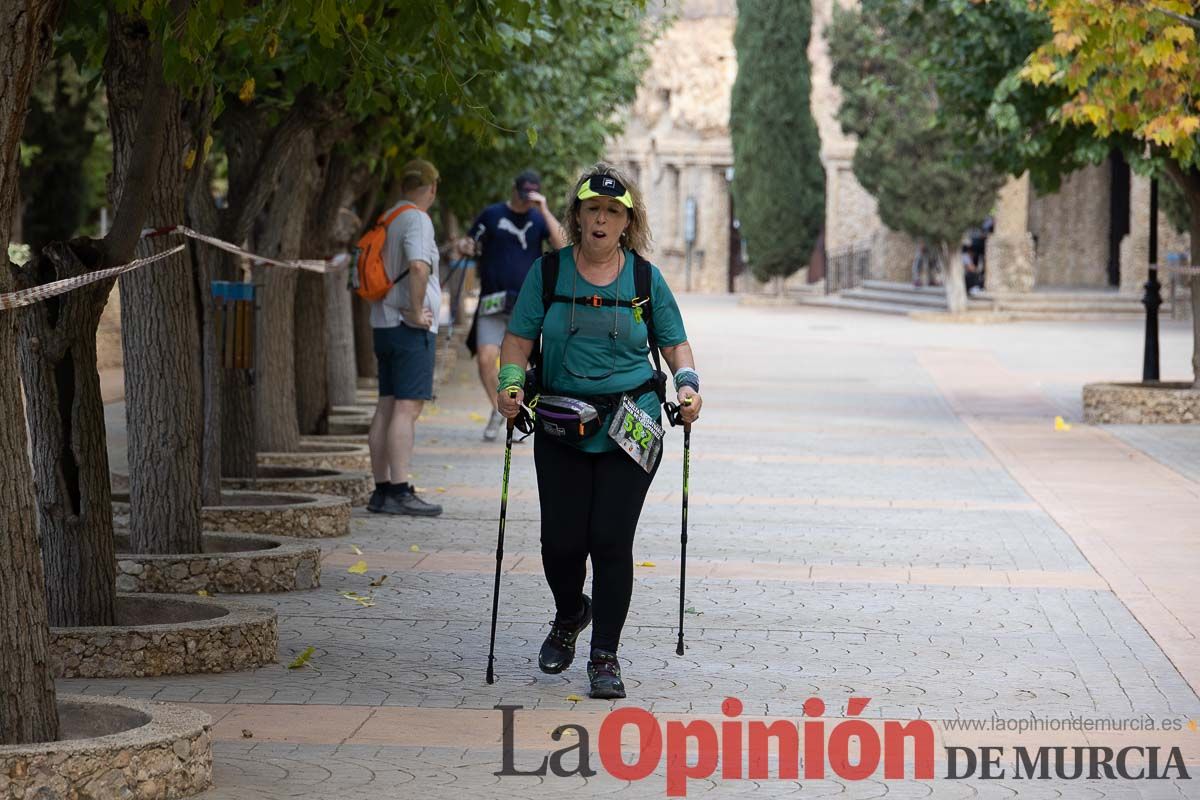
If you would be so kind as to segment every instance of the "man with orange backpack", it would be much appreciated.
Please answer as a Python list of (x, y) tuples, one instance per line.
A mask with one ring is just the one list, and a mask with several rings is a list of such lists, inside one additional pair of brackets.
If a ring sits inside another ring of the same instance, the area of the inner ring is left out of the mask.
[(400, 202), (382, 215), (376, 225), (359, 241), (355, 272), (358, 294), (369, 301), (374, 348), (378, 364), (379, 398), (368, 436), (372, 467), (376, 486), (366, 508), (375, 513), (433, 516), (442, 514), (441, 506), (421, 500), (408, 480), (415, 435), (415, 425), (425, 401), (432, 399), (438, 310), (442, 301), (438, 273), (439, 254), (432, 222), (427, 212), (436, 198), (439, 173), (428, 161), (413, 159), (403, 167), (400, 178), (403, 196)]

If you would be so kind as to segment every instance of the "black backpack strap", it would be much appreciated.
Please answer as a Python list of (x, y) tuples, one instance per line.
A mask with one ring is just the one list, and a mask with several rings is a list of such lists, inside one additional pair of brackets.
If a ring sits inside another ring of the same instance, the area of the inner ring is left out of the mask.
[(556, 293), (560, 262), (560, 251), (554, 250), (542, 256), (541, 263), (542, 293), (544, 312), (549, 310), (550, 306), (556, 301)]
[[(545, 314), (554, 302), (560, 266), (560, 250), (554, 250), (543, 255), (541, 261), (542, 297)], [(540, 338), (535, 344), (535, 352), (532, 356), (531, 362), (534, 367), (539, 385), (545, 378), (542, 356), (544, 349)]]
[(651, 263), (634, 250), (634, 277), (635, 303), (639, 303), (642, 310), (642, 318), (647, 328), (649, 345), (657, 368), (659, 368), (659, 360), (655, 330), (653, 324), (652, 281)]

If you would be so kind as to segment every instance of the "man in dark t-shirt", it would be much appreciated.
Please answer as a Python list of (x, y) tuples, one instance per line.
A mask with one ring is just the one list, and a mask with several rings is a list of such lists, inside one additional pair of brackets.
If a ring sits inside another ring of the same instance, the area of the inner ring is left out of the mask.
[(525, 171), (515, 179), (510, 200), (490, 205), (478, 217), (469, 231), (474, 250), (479, 258), (481, 293), (472, 335), (480, 379), (491, 406), (491, 413), (483, 434), (484, 440), (495, 440), (504, 420), (495, 409), (499, 349), (509, 322), (510, 313), (530, 267), (543, 254), (547, 241), (552, 249), (560, 249), (566, 243), (561, 227), (548, 209), (546, 199), (540, 192), (540, 178), (535, 172)]

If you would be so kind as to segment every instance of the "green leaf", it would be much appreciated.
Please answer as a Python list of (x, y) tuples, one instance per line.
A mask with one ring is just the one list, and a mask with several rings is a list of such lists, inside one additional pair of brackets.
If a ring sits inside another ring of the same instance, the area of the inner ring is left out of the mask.
[(315, 652), (315, 647), (309, 646), (292, 660), (288, 665), (288, 669), (297, 669), (306, 666)]

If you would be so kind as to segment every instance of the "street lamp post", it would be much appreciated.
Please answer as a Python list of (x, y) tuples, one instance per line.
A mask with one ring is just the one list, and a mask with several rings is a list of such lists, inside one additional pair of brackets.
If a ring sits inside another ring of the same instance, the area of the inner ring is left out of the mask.
[(697, 204), (694, 196), (689, 195), (685, 202), (684, 226), (685, 256), (685, 291), (690, 292), (692, 288), (692, 269), (693, 251), (696, 238)]
[(1143, 365), (1143, 382), (1159, 381), (1160, 377), (1158, 326), (1158, 311), (1162, 301), (1160, 294), (1161, 285), (1158, 280), (1158, 179), (1152, 177), (1150, 190), (1149, 271), (1142, 302), (1146, 310), (1146, 320)]

